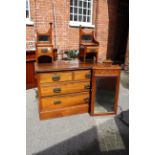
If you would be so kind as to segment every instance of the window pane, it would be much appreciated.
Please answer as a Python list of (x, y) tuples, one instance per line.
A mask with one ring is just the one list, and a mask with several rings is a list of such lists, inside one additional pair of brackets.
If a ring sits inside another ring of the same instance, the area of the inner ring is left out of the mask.
[(90, 16), (87, 16), (87, 22), (90, 22)]
[(74, 0), (74, 6), (77, 6), (77, 0)]
[(29, 18), (29, 5), (28, 0), (26, 0), (26, 18)]
[(82, 14), (82, 9), (80, 7), (79, 12), (79, 14)]
[(86, 16), (83, 16), (83, 22), (86, 22)]
[(73, 0), (70, 0), (70, 5), (73, 5)]
[(30, 11), (26, 10), (26, 18), (29, 18), (29, 12)]
[(86, 15), (87, 10), (85, 9), (83, 9), (83, 15)]
[(79, 6), (82, 7), (82, 1), (79, 1)]
[(84, 2), (84, 8), (87, 8), (87, 2)]
[(70, 14), (70, 20), (73, 21), (73, 14)]
[(74, 15), (74, 21), (77, 21), (77, 15)]
[(79, 15), (79, 21), (82, 21), (82, 15)]
[(74, 8), (74, 13), (77, 13), (77, 8)]
[(88, 10), (87, 13), (87, 15), (91, 15), (91, 10)]
[(26, 0), (26, 10), (28, 10), (28, 1)]
[(91, 7), (91, 3), (89, 1), (88, 6), (89, 10)]
[(70, 13), (73, 13), (73, 7), (70, 8)]

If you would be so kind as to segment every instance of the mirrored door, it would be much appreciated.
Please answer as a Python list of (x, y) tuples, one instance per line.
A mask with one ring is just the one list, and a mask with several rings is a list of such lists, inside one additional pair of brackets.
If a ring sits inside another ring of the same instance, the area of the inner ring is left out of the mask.
[(105, 77), (107, 76), (103, 77), (105, 76), (101, 77), (95, 77), (95, 83), (94, 100), (94, 112), (92, 113), (97, 114), (102, 114), (107, 113), (114, 112), (115, 98), (116, 93), (117, 77), (111, 77), (113, 76)]

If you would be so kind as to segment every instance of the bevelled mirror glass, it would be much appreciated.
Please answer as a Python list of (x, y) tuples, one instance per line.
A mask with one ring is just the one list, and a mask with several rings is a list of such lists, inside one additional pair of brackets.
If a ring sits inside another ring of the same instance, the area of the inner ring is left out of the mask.
[(117, 77), (96, 77), (96, 88), (95, 97), (94, 110), (94, 114), (99, 114), (111, 112), (115, 112), (114, 111), (115, 95), (116, 91)]
[(39, 35), (38, 38), (38, 42), (49, 42), (49, 38), (50, 39), (48, 35)]

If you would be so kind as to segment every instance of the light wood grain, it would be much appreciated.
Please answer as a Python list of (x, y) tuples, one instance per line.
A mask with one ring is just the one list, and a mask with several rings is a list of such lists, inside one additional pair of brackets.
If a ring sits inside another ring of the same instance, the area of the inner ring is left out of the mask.
[(72, 115), (86, 113), (88, 113), (89, 109), (89, 105), (87, 104), (80, 104), (82, 105), (78, 105), (64, 108), (60, 109), (58, 109), (51, 111), (41, 111), (39, 114), (41, 120), (52, 118), (62, 117)]
[[(87, 81), (83, 82), (68, 82), (70, 83), (66, 82), (68, 83), (64, 82), (54, 83), (45, 85), (41, 85), (40, 88), (41, 94), (39, 94), (43, 97), (44, 96), (59, 95), (63, 94), (74, 93), (88, 91), (90, 90), (90, 81)], [(59, 91), (56, 91), (57, 90)]]
[[(72, 72), (54, 72), (52, 73), (44, 73), (39, 75), (40, 77), (40, 83), (48, 83), (52, 82), (65, 81), (71, 81), (72, 79)], [(57, 80), (54, 80), (52, 79), (56, 76), (60, 77), (60, 79), (56, 81)]]
[[(90, 80), (91, 78), (91, 71), (89, 70), (83, 70), (79, 71), (74, 71), (73, 74), (73, 80)], [(87, 77), (87, 75), (90, 75), (90, 77)]]
[(61, 96), (41, 98), (41, 109), (42, 111), (51, 110), (67, 107), (72, 106), (83, 104), (87, 104), (89, 103), (88, 101), (89, 97), (89, 93), (81, 93), (79, 94), (65, 95)]

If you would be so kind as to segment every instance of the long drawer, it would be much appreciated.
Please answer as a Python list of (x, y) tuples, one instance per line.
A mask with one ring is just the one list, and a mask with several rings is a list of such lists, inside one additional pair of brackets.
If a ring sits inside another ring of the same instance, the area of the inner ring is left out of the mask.
[(66, 95), (51, 97), (45, 97), (41, 98), (41, 109), (42, 111), (46, 111), (51, 110), (49, 111), (56, 109), (67, 107), (73, 106), (75, 105), (88, 104), (90, 99), (90, 94), (87, 92), (83, 93), (78, 93), (70, 95)]
[(61, 83), (51, 84), (40, 86), (40, 94), (43, 98), (43, 96), (60, 95), (70, 93), (75, 93), (79, 92), (88, 91), (90, 88), (90, 81), (86, 81), (84, 82), (75, 82), (65, 83), (67, 82), (63, 83), (65, 82)]

